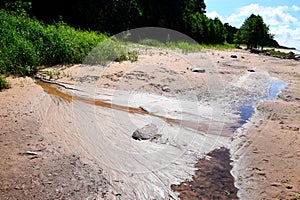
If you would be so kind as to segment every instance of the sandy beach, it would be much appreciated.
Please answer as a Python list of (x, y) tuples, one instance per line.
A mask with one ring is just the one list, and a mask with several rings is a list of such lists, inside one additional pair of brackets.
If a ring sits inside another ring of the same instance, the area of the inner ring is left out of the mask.
[[(185, 54), (177, 50), (155, 49), (140, 49), (138, 62), (114, 62), (106, 66), (80, 65), (56, 67), (42, 70), (40, 73), (46, 80), (50, 70), (56, 73), (51, 81), (57, 84), (49, 84), (28, 78), (8, 78), (12, 85), (11, 89), (0, 92), (0, 157), (5, 162), (0, 162), (0, 197), (4, 199), (59, 199), (237, 199), (300, 199), (300, 193), (300, 143), (299, 139), (300, 129), (300, 61), (280, 59), (268, 56), (253, 54), (243, 50), (220, 51), (216, 50), (204, 50), (200, 52)], [(132, 136), (135, 131), (144, 131), (150, 124), (153, 128), (148, 139), (136, 140)], [(195, 67), (205, 71), (204, 73), (192, 72)]]

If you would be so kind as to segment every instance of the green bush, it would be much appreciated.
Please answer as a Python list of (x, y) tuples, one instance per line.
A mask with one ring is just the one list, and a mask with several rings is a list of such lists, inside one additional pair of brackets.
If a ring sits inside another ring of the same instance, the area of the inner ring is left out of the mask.
[(26, 75), (30, 75), (35, 72), (35, 68), (42, 65), (51, 66), (58, 64), (68, 64), (81, 63), (93, 48), (99, 43), (107, 38), (107, 36), (93, 32), (77, 30), (61, 22), (54, 25), (46, 25), (36, 20), (28, 18), (27, 15), (15, 16), (17, 15), (0, 9), (0, 36), (1, 40), (0, 47), (0, 74), (10, 74), (22, 76)]
[(2, 89), (7, 89), (11, 87), (10, 84), (5, 80), (7, 79), (4, 79), (0, 74), (0, 91), (4, 90)]

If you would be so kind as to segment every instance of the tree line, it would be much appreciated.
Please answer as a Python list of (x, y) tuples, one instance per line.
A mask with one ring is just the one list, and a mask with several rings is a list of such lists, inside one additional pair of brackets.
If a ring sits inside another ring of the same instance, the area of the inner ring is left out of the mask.
[(6, 10), (18, 8), (18, 4), (26, 8), (31, 16), (48, 23), (56, 22), (61, 20), (74, 27), (86, 30), (91, 30), (112, 35), (134, 28), (143, 27), (162, 27), (172, 29), (186, 34), (194, 39), (199, 43), (212, 44), (228, 43), (245, 44), (250, 48), (254, 48), (260, 46), (278, 46), (278, 43), (273, 39), (273, 35), (270, 34), (268, 26), (264, 23), (262, 17), (258, 15), (251, 15), (244, 23), (240, 29), (235, 28), (227, 23), (223, 24), (218, 18), (212, 19), (208, 18), (205, 14), (206, 6), (204, 0), (144, 0), (42, 0), (5, 0), (0, 6)]

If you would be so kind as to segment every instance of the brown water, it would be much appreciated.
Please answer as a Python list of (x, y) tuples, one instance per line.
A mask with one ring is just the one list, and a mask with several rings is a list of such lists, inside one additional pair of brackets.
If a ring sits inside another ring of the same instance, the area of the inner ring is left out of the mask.
[(36, 83), (41, 86), (44, 90), (46, 92), (51, 95), (55, 96), (64, 100), (68, 102), (77, 101), (83, 102), (87, 104), (94, 105), (102, 107), (109, 108), (126, 112), (134, 114), (148, 115), (162, 119), (168, 123), (181, 124), (181, 120), (169, 118), (145, 111), (140, 108), (129, 107), (125, 106), (117, 105), (107, 102), (99, 100), (91, 99), (83, 97), (77, 96), (72, 95), (61, 91), (59, 86), (54, 84), (46, 83), (42, 81), (37, 81)]

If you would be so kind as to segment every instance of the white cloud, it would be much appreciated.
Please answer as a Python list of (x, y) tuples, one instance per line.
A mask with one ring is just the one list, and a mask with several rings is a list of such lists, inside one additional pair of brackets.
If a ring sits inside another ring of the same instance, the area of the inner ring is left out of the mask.
[(273, 26), (277, 26), (281, 24), (292, 24), (297, 22), (298, 20), (290, 14), (288, 12), (289, 8), (288, 6), (268, 7), (261, 6), (258, 4), (251, 4), (238, 9), (238, 13), (234, 13), (225, 20), (227, 22), (232, 24), (236, 26), (241, 26), (246, 17), (248, 17), (252, 14), (254, 14), (259, 15), (263, 17), (266, 24)]
[(295, 47), (298, 49), (300, 49), (300, 28), (298, 28), (292, 29), (290, 26), (286, 25), (281, 25), (283, 26), (274, 27), (270, 27), (270, 31), (273, 33), (278, 33), (275, 35), (275, 39), (282, 45), (291, 47)]
[(206, 13), (206, 16), (212, 19), (216, 18), (216, 17), (220, 19), (222, 21), (223, 21), (223, 17), (216, 12), (217, 11), (214, 11)]
[(298, 6), (294, 5), (293, 4), (292, 9), (295, 11), (299, 11), (300, 9)]

